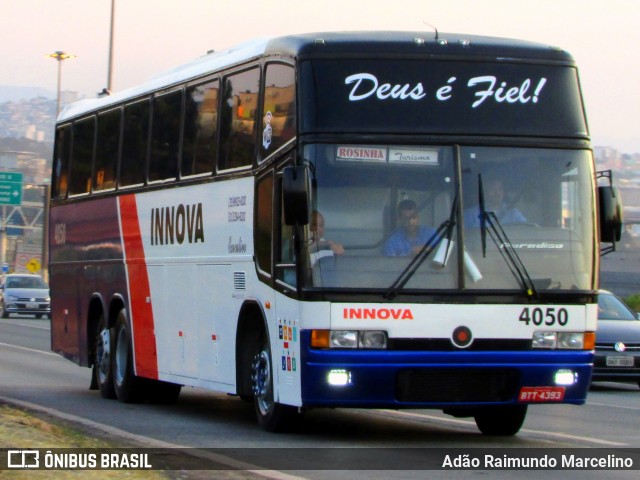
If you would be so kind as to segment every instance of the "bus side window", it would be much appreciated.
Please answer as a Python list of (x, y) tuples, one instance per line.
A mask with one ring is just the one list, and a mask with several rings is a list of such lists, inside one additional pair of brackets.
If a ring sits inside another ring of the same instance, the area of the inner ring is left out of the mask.
[(252, 165), (255, 152), (258, 104), (260, 76), (260, 71), (257, 67), (249, 70), (225, 77), (224, 82), (221, 112), (221, 131), (220, 150), (218, 160), (218, 171), (233, 169)]
[(267, 64), (264, 85), (264, 100), (262, 112), (262, 128), (260, 138), (260, 159), (264, 159), (284, 145), (295, 136), (296, 117), (295, 88), (295, 69), (287, 64)]
[(149, 117), (150, 109), (148, 100), (126, 105), (124, 113), (124, 123), (120, 172), (120, 185), (125, 186), (143, 184), (145, 180), (146, 163), (148, 140)]
[(73, 132), (73, 141), (71, 167), (69, 190), (69, 195), (88, 193), (91, 188), (92, 166), (94, 150), (95, 130), (95, 117), (90, 117), (74, 123)]
[(274, 178), (272, 170), (263, 177), (259, 179), (256, 188), (256, 230), (254, 236), (254, 248), (259, 270), (271, 276), (271, 261), (273, 218), (273, 206), (272, 206)]
[(276, 279), (284, 282), (292, 286), (296, 286), (296, 270), (295, 263), (296, 259), (295, 255), (294, 244), (293, 227), (286, 224), (284, 216), (284, 208), (282, 190), (282, 177), (278, 178), (278, 189), (277, 200), (280, 204), (278, 206), (279, 215), (278, 219), (279, 223), (277, 226), (278, 230), (278, 235), (275, 254)]
[(187, 88), (185, 115), (183, 149), (181, 171), (181, 177), (213, 172), (217, 151), (218, 109), (219, 89), (220, 82), (219, 80)]
[(180, 148), (180, 132), (182, 117), (183, 91), (179, 90), (155, 97), (153, 103), (153, 113), (151, 141), (151, 148), (149, 164), (149, 182), (177, 178), (178, 159)]
[(52, 198), (65, 198), (68, 188), (68, 172), (70, 160), (71, 146), (71, 129), (70, 124), (57, 128), (56, 134), (55, 149), (53, 165)]
[(96, 149), (95, 167), (93, 185), (94, 190), (103, 190), (115, 188), (115, 183), (117, 171), (117, 162), (119, 154), (119, 147), (121, 120), (121, 109), (118, 108), (99, 115), (98, 122), (97, 143), (100, 147)]

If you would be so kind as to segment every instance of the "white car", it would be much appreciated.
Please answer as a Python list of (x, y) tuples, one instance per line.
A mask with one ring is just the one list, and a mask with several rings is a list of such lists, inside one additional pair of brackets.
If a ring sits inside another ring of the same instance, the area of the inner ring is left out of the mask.
[(0, 309), (2, 318), (8, 318), (10, 314), (32, 314), (39, 318), (50, 315), (50, 299), (49, 286), (40, 276), (28, 274), (9, 274), (4, 276), (0, 280)]

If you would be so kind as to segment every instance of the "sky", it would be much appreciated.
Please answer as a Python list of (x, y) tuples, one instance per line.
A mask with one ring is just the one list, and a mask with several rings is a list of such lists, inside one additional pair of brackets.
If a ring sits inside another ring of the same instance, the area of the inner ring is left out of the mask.
[[(429, 32), (434, 25), (441, 34), (449, 32), (523, 39), (560, 47), (572, 54), (578, 65), (593, 145), (614, 147), (625, 153), (640, 152), (640, 54), (640, 0), (264, 0), (115, 0), (112, 90), (119, 91), (145, 81), (159, 73), (203, 55), (211, 49), (219, 51), (251, 39), (295, 33), (352, 30), (396, 30)], [(0, 0), (0, 86), (39, 86), (56, 92), (58, 62), (44, 55), (59, 50), (78, 56), (62, 64), (62, 89), (76, 91), (87, 97), (92, 97), (107, 86), (111, 0)]]

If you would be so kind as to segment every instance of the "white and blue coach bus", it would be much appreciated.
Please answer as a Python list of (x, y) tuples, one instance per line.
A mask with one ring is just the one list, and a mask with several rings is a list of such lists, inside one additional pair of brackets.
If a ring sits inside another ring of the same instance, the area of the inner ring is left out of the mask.
[(260, 425), (270, 431), (284, 429), (309, 407), (438, 408), (454, 416), (473, 417), (484, 434), (513, 435), (520, 429), (530, 403), (584, 404), (591, 376), (597, 312), (599, 242), (619, 239), (621, 210), (612, 186), (598, 186), (576, 65), (569, 54), (557, 48), (520, 41), (484, 37), (400, 32), (300, 34), (256, 42), (205, 56), (132, 89), (71, 105), (59, 116), (56, 129), (49, 231), (53, 351), (93, 371), (93, 385), (103, 396), (126, 402), (175, 401), (184, 385), (252, 398)]

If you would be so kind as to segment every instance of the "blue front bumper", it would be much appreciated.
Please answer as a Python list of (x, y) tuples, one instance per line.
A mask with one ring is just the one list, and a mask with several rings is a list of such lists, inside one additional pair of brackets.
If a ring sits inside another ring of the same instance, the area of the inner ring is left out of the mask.
[[(304, 330), (301, 334), (302, 388), (302, 404), (308, 406), (386, 408), (444, 408), (515, 404), (522, 403), (518, 399), (521, 387), (555, 387), (554, 376), (559, 369), (570, 370), (577, 374), (577, 382), (565, 388), (564, 397), (559, 403), (581, 404), (585, 402), (593, 365), (593, 352), (561, 350), (496, 351), (410, 351), (310, 349), (310, 333)], [(329, 385), (328, 376), (331, 370), (346, 370), (351, 380), (345, 385)]]

